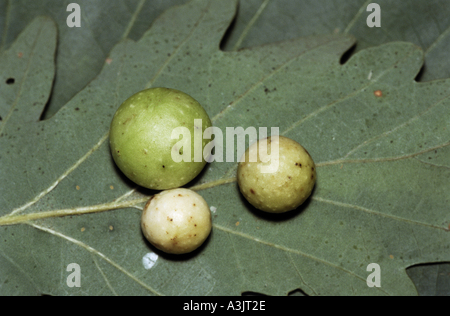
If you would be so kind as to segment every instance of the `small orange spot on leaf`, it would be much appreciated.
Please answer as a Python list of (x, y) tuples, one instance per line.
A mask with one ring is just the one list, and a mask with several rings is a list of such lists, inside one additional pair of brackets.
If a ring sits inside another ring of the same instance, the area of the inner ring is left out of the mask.
[(382, 95), (382, 91), (380, 90), (376, 90), (375, 92), (374, 90), (374, 95), (377, 97), (381, 97)]

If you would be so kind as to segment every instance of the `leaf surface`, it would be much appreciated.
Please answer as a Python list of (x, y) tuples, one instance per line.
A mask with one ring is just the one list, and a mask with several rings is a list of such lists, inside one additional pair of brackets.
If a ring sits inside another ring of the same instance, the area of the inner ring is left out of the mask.
[[(283, 295), (298, 288), (309, 295), (408, 295), (418, 293), (404, 270), (413, 264), (449, 261), (449, 201), (450, 152), (449, 107), (450, 82), (446, 80), (418, 83), (414, 79), (423, 63), (423, 51), (411, 43), (395, 42), (362, 50), (341, 65), (340, 58), (354, 43), (354, 37), (339, 34), (308, 37), (231, 52), (219, 51), (219, 44), (235, 13), (237, 1), (209, 1), (197, 0), (169, 10), (159, 17), (139, 41), (123, 40), (111, 52), (99, 76), (76, 95), (50, 119), (39, 122), (39, 114), (51, 93), (56, 37), (56, 26), (47, 18), (36, 19), (1, 56), (1, 78), (0, 197), (0, 232), (1, 291), (6, 294), (155, 295), (238, 295), (246, 291)], [(108, 144), (108, 128), (116, 108), (132, 94), (142, 89), (157, 86), (175, 88), (190, 94), (203, 105), (217, 127), (224, 131), (224, 153), (229, 151), (237, 162), (239, 146), (225, 142), (227, 127), (279, 127), (279, 133), (299, 141), (316, 161), (318, 180), (311, 199), (297, 210), (280, 216), (264, 214), (252, 208), (240, 194), (235, 180), (236, 162), (212, 162), (198, 178), (188, 185), (204, 196), (213, 211), (213, 232), (204, 245), (192, 254), (174, 257), (157, 251), (146, 242), (140, 231), (140, 215), (143, 204), (153, 192), (137, 187), (123, 176), (112, 161)], [(381, 287), (367, 287), (369, 263), (378, 263), (381, 268)], [(69, 263), (77, 263), (82, 269), (81, 287), (68, 287)], [(149, 252), (158, 254), (155, 263), (148, 269)], [(14, 76), (14, 84), (6, 83)]]
[(422, 48), (426, 59), (424, 67), (419, 76), (419, 81), (427, 81), (443, 78), (448, 78), (450, 74), (450, 64), (446, 56), (450, 48), (450, 21), (447, 17), (450, 13), (450, 8), (446, 0), (418, 1), (409, 4), (391, 0), (376, 1), (380, 9), (380, 27), (367, 27), (367, 18), (372, 19), (373, 9), (367, 10), (368, 5), (374, 2), (363, 0), (356, 0), (336, 1), (332, 0), (314, 1), (294, 1), (288, 2), (281, 0), (249, 0), (241, 2), (236, 21), (224, 45), (224, 50), (235, 50), (240, 48), (256, 46), (276, 41), (292, 39), (297, 37), (333, 33), (340, 33), (352, 35), (357, 38), (356, 51), (394, 41), (408, 41)]
[(58, 56), (56, 60), (56, 71), (52, 95), (43, 114), (43, 118), (49, 118), (54, 114), (79, 91), (98, 75), (110, 50), (120, 41), (125, 38), (138, 39), (146, 31), (157, 16), (166, 9), (174, 5), (185, 3), (185, 0), (148, 1), (141, 0), (111, 1), (95, 0), (79, 0), (75, 2), (80, 6), (81, 27), (71, 28), (67, 26), (67, 18), (72, 14), (73, 10), (67, 11), (67, 6), (74, 1), (48, 0), (33, 1), (21, 0), (10, 1), (0, 0), (0, 52), (7, 49), (24, 28), (34, 19), (39, 16), (47, 16), (53, 19), (58, 27)]

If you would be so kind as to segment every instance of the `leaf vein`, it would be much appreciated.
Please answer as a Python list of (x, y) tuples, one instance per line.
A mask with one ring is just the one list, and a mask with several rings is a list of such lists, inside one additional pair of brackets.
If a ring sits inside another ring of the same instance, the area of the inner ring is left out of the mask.
[(360, 17), (362, 14), (366, 9), (368, 5), (368, 4), (372, 2), (371, 0), (366, 0), (366, 1), (361, 7), (358, 11), (357, 13), (347, 26), (343, 33), (347, 34)]
[(94, 152), (99, 148), (108, 137), (110, 133), (106, 133), (106, 134), (102, 136), (100, 140), (83, 156), (73, 165), (69, 168), (53, 183), (49, 187), (42, 191), (34, 198), (29, 202), (20, 207), (13, 210), (9, 215), (13, 215), (21, 212), (37, 202), (43, 197), (53, 190), (57, 185), (73, 171), (80, 165)]
[(410, 224), (425, 226), (425, 227), (447, 231), (447, 228), (426, 223), (415, 220), (403, 218), (395, 215), (382, 213), (378, 211), (370, 209), (360, 206), (352, 204), (331, 200), (319, 197), (313, 196), (312, 199), (321, 202), (331, 204), (336, 206), (355, 209), (370, 214), (398, 221), (403, 222)]
[(146, 0), (141, 0), (138, 4), (135, 11), (134, 12), (131, 17), (130, 22), (129, 22), (125, 31), (122, 37), (122, 39), (123, 39), (127, 38), (131, 30), (135, 23), (138, 16), (141, 11)]
[(147, 290), (157, 295), (163, 295), (157, 291), (138, 279), (132, 274), (115, 262), (99, 251), (92, 247), (78, 240), (68, 236), (62, 233), (46, 227), (31, 223), (27, 223), (27, 224), (40, 230), (51, 234), (64, 239), (86, 250), (92, 254), (97, 256), (110, 264), (129, 278), (143, 287)]
[[(285, 135), (293, 129), (297, 127), (307, 120), (316, 116), (322, 112), (340, 103), (357, 95), (362, 92), (363, 92), (371, 86), (378, 82), (379, 79), (383, 77), (385, 73), (394, 68), (398, 61), (391, 66), (391, 67), (387, 68), (383, 71), (375, 78), (369, 81), (364, 85), (360, 88), (351, 93), (345, 95), (340, 98), (321, 107), (307, 115), (301, 119), (295, 122), (281, 133), (281, 135)], [(345, 67), (344, 70), (349, 71)], [(406, 59), (407, 56), (403, 57)]]
[(294, 268), (294, 269), (298, 275), (302, 283), (303, 284), (309, 288), (315, 295), (318, 295), (318, 293), (305, 281), (296, 264), (295, 263), (294, 259), (292, 258), (292, 254), (290, 253), (288, 253), (288, 255), (291, 261), (291, 263)]
[(361, 147), (374, 141), (381, 138), (385, 137), (399, 129), (406, 127), (413, 122), (418, 120), (428, 112), (444, 101), (450, 97), (450, 95), (447, 95), (441, 99), (431, 105), (426, 109), (420, 113), (401, 124), (394, 127), (390, 130), (384, 132), (371, 138), (371, 139), (365, 141), (351, 150), (343, 157), (344, 159), (357, 150)]
[(265, 0), (260, 6), (252, 18), (246, 26), (238, 39), (235, 44), (233, 48), (234, 51), (236, 51), (242, 43), (248, 34), (251, 28), (259, 18), (265, 9), (270, 0)]
[(114, 289), (111, 285), (106, 275), (104, 274), (103, 269), (101, 269), (95, 256), (91, 253), (91, 254), (93, 257), (94, 262), (98, 270), (102, 276), (105, 281), (105, 282), (107, 286), (115, 296), (118, 296), (117, 292)]
[(149, 88), (153, 86), (153, 84), (160, 75), (164, 69), (168, 66), (171, 60), (175, 58), (176, 55), (181, 49), (189, 40), (192, 36), (197, 28), (199, 27), (200, 23), (200, 22), (204, 17), (207, 12), (210, 5), (209, 1), (208, 4), (207, 8), (205, 8), (195, 24), (191, 31), (186, 37), (174, 50), (162, 65), (151, 80), (149, 82), (146, 86), (146, 88)]
[(329, 45), (332, 41), (325, 43), (319, 45), (315, 47), (305, 51), (293, 57), (280, 65), (268, 74), (255, 83), (246, 91), (240, 95), (233, 101), (213, 117), (211, 120), (214, 126), (214, 122), (234, 108), (241, 100), (251, 92), (261, 85), (267, 80), (276, 74), (282, 69), (286, 67), (298, 58), (306, 53), (310, 53), (315, 50), (320, 48), (325, 45)]
[[(216, 229), (221, 230), (229, 234), (232, 234), (255, 242), (263, 244), (270, 247), (273, 247), (280, 250), (302, 256), (311, 260), (313, 260), (331, 267), (342, 271), (355, 278), (365, 283), (367, 279), (365, 279), (353, 272), (342, 267), (336, 265), (328, 261), (314, 256), (303, 252), (299, 250), (272, 243), (255, 237), (242, 232), (235, 231), (229, 228), (222, 226), (218, 224), (212, 224)], [(387, 294), (382, 288), (376, 288), (379, 290)]]
[(424, 55), (427, 56), (429, 52), (435, 48), (438, 44), (447, 38), (450, 34), (450, 25), (446, 30), (439, 35), (433, 43), (431, 43), (429, 47), (424, 51)]
[(448, 142), (434, 146), (417, 152), (404, 155), (388, 157), (379, 158), (357, 159), (338, 159), (331, 161), (317, 163), (315, 167), (319, 167), (331, 165), (349, 163), (374, 163), (381, 162), (394, 161), (406, 159), (415, 157), (422, 154), (435, 150), (443, 148), (450, 145), (450, 140)]

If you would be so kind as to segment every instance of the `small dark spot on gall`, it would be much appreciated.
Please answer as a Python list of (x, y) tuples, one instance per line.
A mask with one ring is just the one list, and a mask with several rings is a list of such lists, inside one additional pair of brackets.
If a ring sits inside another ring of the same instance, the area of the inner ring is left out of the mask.
[(196, 206), (195, 202), (193, 205), (194, 206)]
[(164, 164), (163, 166), (162, 164), (162, 168), (165, 168)]
[(296, 161), (295, 166), (299, 166), (301, 168), (302, 167), (301, 163), (297, 163)]
[(179, 194), (177, 195), (181, 197), (183, 195)]
[(11, 85), (9, 84), (14, 84), (15, 80), (14, 78), (9, 78), (6, 80), (6, 84)]
[(255, 194), (255, 191), (252, 189), (250, 189), (250, 192), (253, 194)]

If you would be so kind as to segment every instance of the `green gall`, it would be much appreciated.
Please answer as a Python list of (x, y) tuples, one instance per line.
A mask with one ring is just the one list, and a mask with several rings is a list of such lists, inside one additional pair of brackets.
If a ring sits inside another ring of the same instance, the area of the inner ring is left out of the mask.
[[(150, 88), (137, 93), (130, 97), (119, 107), (114, 116), (110, 128), (110, 147), (113, 158), (120, 170), (130, 179), (137, 184), (149, 189), (160, 190), (176, 188), (184, 185), (194, 179), (202, 170), (206, 164), (203, 155), (194, 157), (195, 151), (202, 153), (205, 146), (209, 140), (201, 139), (195, 146), (202, 147), (194, 151), (194, 136), (205, 131), (211, 124), (210, 118), (202, 106), (190, 96), (178, 90), (166, 88)], [(186, 131), (179, 140), (180, 134), (173, 131), (179, 129)], [(174, 162), (174, 157), (184, 157), (178, 160)]]

